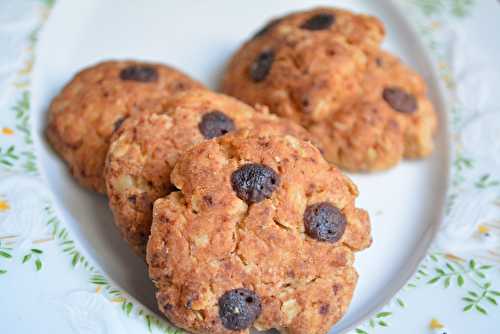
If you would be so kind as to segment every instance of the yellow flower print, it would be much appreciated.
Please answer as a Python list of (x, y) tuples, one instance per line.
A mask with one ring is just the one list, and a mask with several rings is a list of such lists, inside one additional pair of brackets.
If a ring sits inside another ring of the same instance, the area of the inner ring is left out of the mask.
[(479, 225), (478, 228), (478, 232), (482, 234), (486, 234), (490, 232), (490, 228), (487, 226), (483, 225)]
[(436, 319), (432, 319), (429, 325), (429, 327), (432, 331), (433, 334), (445, 334), (449, 333), (446, 329), (444, 325)]
[(429, 325), (430, 328), (433, 329), (440, 329), (444, 328), (444, 325), (440, 323), (437, 319), (432, 319)]
[(437, 21), (433, 21), (431, 24), (431, 29), (434, 30), (439, 30), (437, 29), (441, 28), (441, 22)]
[(1, 131), (3, 133), (1, 134), (8, 135), (12, 135), (14, 134), (14, 130), (10, 129), (12, 128), (7, 127), (3, 127)]
[(10, 209), (10, 206), (8, 202), (4, 200), (0, 200), (0, 212), (4, 212)]
[(487, 245), (491, 245), (493, 247), (497, 244), (499, 235), (498, 235), (497, 231), (492, 231), (492, 227), (495, 228), (494, 225), (491, 225), (481, 224), (477, 226), (477, 234), (479, 238), (483, 243)]

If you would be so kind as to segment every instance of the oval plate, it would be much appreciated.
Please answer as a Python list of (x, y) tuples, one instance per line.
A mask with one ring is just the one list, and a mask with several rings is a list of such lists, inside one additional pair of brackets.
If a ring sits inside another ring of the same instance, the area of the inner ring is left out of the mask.
[(388, 2), (350, 1), (253, 1), (251, 6), (243, 9), (239, 2), (227, 0), (204, 2), (191, 0), (175, 5), (159, 0), (150, 1), (147, 6), (137, 1), (61, 1), (54, 9), (39, 42), (34, 73), (32, 106), (34, 122), (34, 136), (41, 172), (50, 188), (58, 215), (87, 256), (103, 272), (106, 279), (114, 283), (146, 307), (156, 312), (152, 285), (147, 276), (147, 269), (143, 262), (132, 254), (115, 230), (105, 197), (82, 189), (70, 177), (64, 164), (48, 146), (43, 135), (49, 102), (77, 71), (84, 67), (102, 60), (131, 58), (158, 61), (174, 65), (215, 89), (228, 59), (238, 46), (267, 19), (290, 11), (321, 5), (338, 6), (374, 15), (382, 19), (386, 26), (387, 36), (383, 46), (398, 55), (425, 78), (429, 86), (430, 96), (439, 112), (441, 124), (434, 154), (424, 161), (406, 162), (387, 172), (365, 175), (351, 175), (360, 190), (359, 205), (371, 213), (374, 243), (371, 248), (358, 254), (356, 264), (360, 279), (349, 311), (331, 332), (339, 333), (353, 328), (393, 297), (414, 272), (427, 251), (441, 218), (447, 183), (448, 157), (446, 106), (435, 70), (419, 40), (397, 8)]

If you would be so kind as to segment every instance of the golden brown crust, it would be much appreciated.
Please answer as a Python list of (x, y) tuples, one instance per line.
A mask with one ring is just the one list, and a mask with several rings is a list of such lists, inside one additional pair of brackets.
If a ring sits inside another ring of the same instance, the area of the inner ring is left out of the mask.
[[(46, 133), (48, 140), (61, 157), (67, 162), (72, 175), (84, 186), (100, 192), (105, 192), (105, 186), (102, 173), (111, 135), (115, 127), (127, 117), (144, 109), (143, 105), (146, 101), (168, 96), (176, 92), (203, 86), (175, 69), (161, 64), (153, 64), (130, 61), (107, 61), (87, 68), (77, 74), (54, 99), (50, 105)], [(131, 80), (121, 80), (120, 75), (122, 70), (133, 65), (153, 67), (157, 73), (157, 79), (151, 82), (142, 82)]]
[[(384, 35), (383, 25), (378, 19), (331, 8), (317, 8), (312, 10), (292, 14), (279, 19), (264, 32), (246, 42), (236, 53), (230, 62), (222, 82), (222, 90), (249, 103), (261, 103), (268, 106), (272, 112), (300, 123), (313, 133), (317, 142), (321, 143), (327, 159), (341, 167), (353, 171), (371, 171), (391, 168), (403, 158), (423, 158), (433, 151), (433, 137), (437, 127), (437, 117), (432, 105), (426, 95), (425, 83), (416, 73), (403, 64), (395, 57), (379, 48)], [(384, 88), (400, 88), (416, 101), (417, 109), (406, 113), (393, 109), (383, 97)], [(319, 16), (334, 17), (333, 23), (325, 29), (309, 30), (302, 27), (306, 20)], [(259, 55), (269, 54), (263, 63), (269, 71), (262, 70), (252, 77), (252, 73), (257, 67)]]
[[(361, 88), (359, 83), (361, 78), (356, 77), (364, 70), (367, 61), (365, 54), (358, 49), (345, 43), (339, 38), (332, 38), (328, 35), (321, 35), (316, 37), (288, 35), (282, 38), (271, 35), (258, 38), (247, 43), (238, 51), (229, 64), (222, 83), (222, 91), (251, 104), (260, 103), (268, 106), (271, 111), (283, 117), (289, 118), (306, 126), (312, 122), (324, 119), (331, 111), (339, 108), (354, 96), (358, 95)], [(274, 58), (271, 69), (265, 80), (256, 83), (251, 76), (251, 70), (256, 60), (264, 52), (273, 52)]]
[[(183, 154), (177, 163), (171, 177), (172, 181), (179, 190), (155, 202), (152, 228), (147, 250), (149, 272), (158, 289), (157, 298), (160, 309), (176, 325), (196, 333), (235, 333), (223, 327), (218, 312), (218, 300), (226, 291), (242, 287), (255, 291), (262, 301), (262, 312), (253, 326), (260, 330), (275, 328), (283, 333), (296, 334), (326, 333), (345, 312), (350, 302), (357, 279), (357, 274), (353, 267), (353, 252), (368, 247), (371, 242), (369, 218), (365, 211), (356, 208), (354, 202), (358, 190), (350, 180), (332, 165), (328, 164), (313, 145), (290, 136), (268, 136), (250, 131), (240, 131), (198, 145)], [(269, 198), (257, 203), (248, 204), (237, 196), (230, 181), (232, 173), (246, 163), (261, 163), (279, 173), (279, 185)], [(346, 231), (336, 243), (323, 242), (313, 239), (304, 232), (304, 212), (307, 205), (329, 201), (346, 216)], [(236, 333), (248, 333), (247, 329)]]
[[(304, 11), (292, 13), (281, 17), (277, 17), (268, 21), (273, 24), (263, 33), (258, 34), (251, 39), (257, 39), (266, 36), (284, 37), (283, 36), (296, 38), (298, 36), (316, 37), (319, 34), (331, 36), (342, 39), (348, 44), (355, 45), (364, 48), (369, 48), (378, 47), (381, 43), (385, 35), (385, 29), (383, 24), (378, 18), (368, 15), (358, 14), (338, 8), (328, 7), (318, 7)], [(301, 27), (307, 21), (318, 14), (322, 15), (326, 14), (334, 17), (334, 21), (332, 25), (326, 29), (316, 30), (312, 31)]]
[[(364, 95), (360, 98), (347, 104), (338, 112), (332, 114), (330, 118), (312, 125), (309, 129), (315, 138), (322, 146), (327, 159), (346, 169), (354, 171), (370, 171), (387, 169), (395, 165), (403, 158), (421, 158), (430, 154), (434, 148), (433, 139), (437, 124), (437, 118), (432, 106), (426, 95), (426, 88), (422, 79), (414, 72), (389, 53), (377, 50), (372, 50), (362, 84)], [(416, 111), (409, 113), (404, 113), (394, 110), (391, 106), (383, 97), (383, 90), (388, 87), (399, 87), (416, 98), (417, 106)]]
[(384, 104), (358, 102), (351, 105), (346, 105), (344, 109), (332, 115), (330, 119), (314, 124), (310, 127), (311, 134), (322, 143), (325, 158), (343, 168), (352, 171), (370, 171), (386, 169), (398, 163), (402, 156), (404, 151), (402, 130), (396, 120), (390, 120), (388, 113)]
[(191, 90), (154, 103), (147, 111), (127, 119), (113, 137), (106, 162), (105, 177), (110, 206), (113, 212), (116, 223), (125, 239), (140, 256), (145, 256), (145, 248), (151, 225), (153, 202), (158, 198), (165, 196), (171, 191), (175, 189), (170, 182), (170, 174), (180, 154), (195, 144), (205, 140), (199, 128), (203, 116), (215, 111), (223, 113), (233, 120), (236, 129), (257, 127), (263, 133), (286, 134), (293, 135), (306, 140), (310, 139), (309, 134), (298, 125), (288, 120), (281, 119), (268, 113), (267, 109), (259, 107), (257, 110), (233, 98), (205, 90)]

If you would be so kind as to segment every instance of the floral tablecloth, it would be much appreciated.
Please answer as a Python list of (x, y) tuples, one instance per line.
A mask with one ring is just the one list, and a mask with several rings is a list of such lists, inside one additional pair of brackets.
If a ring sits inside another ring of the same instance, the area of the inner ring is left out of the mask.
[[(407, 285), (382, 309), (352, 332), (357, 333), (500, 333), (500, 187), (500, 103), (498, 97), (500, 82), (500, 2), (492, 0), (400, 0), (396, 3), (402, 7), (436, 62), (452, 108), (449, 117), (452, 149), (450, 178), (445, 217), (431, 250)], [(38, 172), (37, 160), (31, 136), (30, 113), (30, 82), (38, 33), (54, 4), (54, 0), (1, 0), (0, 8), (0, 160), (0, 333), (32, 333), (35, 327), (42, 333), (144, 333), (153, 332), (176, 333), (174, 329), (146, 309), (117, 287), (96, 268), (56, 215), (51, 205), (49, 192)], [(3, 298), (9, 292), (23, 290), (22, 298)]]

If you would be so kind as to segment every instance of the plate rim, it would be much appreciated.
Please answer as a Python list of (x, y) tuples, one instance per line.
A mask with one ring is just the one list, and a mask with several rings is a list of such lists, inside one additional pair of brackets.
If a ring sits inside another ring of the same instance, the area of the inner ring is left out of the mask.
[[(443, 133), (443, 141), (445, 157), (442, 172), (446, 177), (446, 189), (443, 190), (443, 198), (440, 198), (439, 213), (436, 217), (437, 222), (431, 224), (424, 234), (431, 233), (424, 245), (418, 245), (422, 250), (420, 256), (413, 261), (412, 269), (407, 271), (407, 276), (400, 280), (401, 283), (382, 301), (362, 316), (356, 322), (342, 330), (342, 333), (347, 333), (359, 326), (385, 306), (392, 299), (398, 294), (414, 275), (422, 262), (429, 253), (432, 247), (434, 241), (439, 233), (439, 227), (443, 224), (445, 209), (445, 200), (449, 190), (451, 161), (451, 153), (452, 149), (450, 139), (451, 133), (449, 123), (450, 104), (446, 95), (446, 90), (442, 81), (439, 77), (437, 67), (437, 63), (435, 59), (429, 55), (428, 49), (424, 44), (414, 26), (408, 20), (405, 25), (418, 45), (418, 48), (424, 51), (426, 65), (431, 71), (432, 81), (436, 83), (437, 88), (436, 92), (436, 96), (443, 104), (440, 128)], [(92, 261), (94, 266), (100, 270), (112, 284), (127, 294), (128, 298), (138, 305), (140, 305), (156, 315), (158, 313), (151, 310), (124, 289), (112, 279), (93, 257), (95, 256), (88, 252), (87, 247), (79, 247), (79, 251)], [(61, 211), (61, 205), (55, 198), (52, 190), (49, 188), (51, 202), (61, 222), (64, 216)], [(395, 12), (399, 18), (404, 18), (402, 6), (397, 3), (393, 0), (386, 0), (388, 4)], [(36, 163), (44, 184), (47, 185), (47, 173), (43, 165), (38, 158)], [(42, 144), (38, 135), (33, 136), (34, 148), (35, 153), (40, 152)], [(38, 122), (34, 121), (31, 125), (31, 132), (36, 133), (39, 126)], [(75, 234), (74, 227), (69, 224), (65, 223), (65, 227), (69, 229), (74, 236)], [(32, 76), (33, 78), (36, 74), (37, 69), (35, 56), (35, 64)], [(81, 244), (81, 238), (73, 238)], [(30, 101), (33, 101), (35, 94), (33, 94)], [(38, 42), (36, 48), (40, 47)], [(30, 114), (34, 111), (30, 109)], [(31, 119), (36, 120), (36, 116)], [(55, 4), (56, 7), (60, 1)]]
[[(425, 65), (429, 68), (431, 80), (437, 85), (436, 99), (443, 104), (443, 110), (439, 110), (440, 118), (440, 131), (442, 132), (444, 149), (443, 171), (439, 171), (446, 177), (445, 188), (441, 192), (438, 214), (434, 217), (435, 221), (428, 226), (424, 233), (425, 242), (419, 242), (416, 249), (419, 249), (419, 256), (411, 259), (412, 265), (405, 264), (405, 276), (399, 279), (392, 289), (382, 300), (358, 317), (357, 320), (341, 330), (341, 334), (349, 333), (364, 323), (387, 305), (393, 298), (397, 296), (418, 270), (422, 262), (431, 251), (432, 245), (439, 232), (439, 227), (443, 224), (445, 209), (445, 201), (449, 190), (451, 165), (450, 160), (451, 154), (449, 120), (450, 104), (445, 94), (446, 90), (438, 75), (437, 64), (430, 54), (415, 28), (410, 21), (402, 20), (405, 16), (401, 5), (394, 0), (385, 0), (384, 6), (389, 8), (405, 26), (424, 56)], [(92, 261), (93, 265), (98, 268), (108, 281), (127, 295), (129, 300), (147, 310), (169, 324), (169, 321), (141, 302), (114, 280), (100, 264), (93, 254), (87, 248), (88, 244), (83, 242), (84, 247), (80, 247), (80, 252)], [(64, 217), (62, 205), (55, 197), (53, 190), (49, 188), (51, 203), (59, 218), (62, 222)], [(48, 185), (47, 173), (43, 164), (37, 159), (37, 165), (44, 183)], [(34, 135), (33, 140), (36, 152), (43, 150), (42, 136)], [(82, 238), (73, 236), (79, 234), (71, 224), (64, 224), (72, 233), (73, 239), (82, 245)], [(37, 121), (33, 121), (31, 126), (32, 133), (37, 133), (42, 128)], [(38, 68), (35, 57), (33, 77), (37, 76)], [(58, 6), (62, 1), (58, 0), (54, 7)], [(41, 27), (43, 35), (46, 23)], [(35, 49), (40, 47), (38, 42)], [(32, 120), (38, 120), (34, 116)]]
[[(360, 320), (342, 330), (339, 334), (347, 334), (354, 330), (360, 325), (365, 323), (393, 300), (411, 280), (418, 270), (420, 266), (425, 259), (431, 252), (434, 243), (439, 234), (439, 229), (444, 224), (446, 199), (450, 189), (451, 169), (451, 158), (452, 146), (450, 138), (452, 134), (449, 127), (451, 105), (443, 82), (439, 77), (437, 62), (430, 54), (428, 49), (419, 35), (414, 25), (408, 19), (405, 24), (415, 41), (419, 49), (423, 50), (424, 59), (430, 70), (430, 74), (437, 87), (436, 94), (437, 99), (443, 103), (443, 109), (438, 112), (441, 115), (439, 128), (443, 133), (444, 154), (445, 153), (443, 170), (446, 180), (446, 187), (443, 191), (440, 199), (439, 211), (436, 217), (437, 221), (431, 224), (424, 234), (428, 234), (430, 229), (430, 235), (427, 239), (424, 245), (418, 245), (422, 250), (419, 256), (415, 260), (411, 270), (408, 270), (404, 278), (399, 280), (400, 284), (379, 303), (361, 317)], [(395, 12), (400, 19), (405, 17), (403, 10), (403, 6), (395, 0), (385, 0), (388, 4)]]

